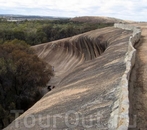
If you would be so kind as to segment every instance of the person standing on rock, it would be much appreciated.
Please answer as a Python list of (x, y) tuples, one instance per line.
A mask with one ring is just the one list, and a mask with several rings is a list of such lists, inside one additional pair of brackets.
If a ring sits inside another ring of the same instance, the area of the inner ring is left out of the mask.
[(46, 87), (48, 88), (48, 91), (51, 91), (51, 86)]

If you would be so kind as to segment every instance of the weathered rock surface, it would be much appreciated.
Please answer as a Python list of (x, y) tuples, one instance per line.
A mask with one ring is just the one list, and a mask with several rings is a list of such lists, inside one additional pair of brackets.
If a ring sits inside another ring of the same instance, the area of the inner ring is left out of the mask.
[[(56, 88), (49, 92), (39, 101), (31, 108), (23, 114), (8, 126), (5, 130), (24, 130), (28, 129), (37, 130), (82, 130), (86, 129), (93, 130), (105, 130), (103, 129), (116, 130), (114, 129), (127, 130), (129, 123), (129, 119), (128, 115), (129, 111), (128, 88), (128, 83), (130, 71), (134, 63), (135, 51), (133, 47), (133, 44), (138, 41), (139, 36), (140, 32), (132, 30), (127, 30), (111, 27), (106, 28), (94, 30), (83, 34), (68, 38), (52, 42), (39, 45), (33, 47), (36, 51), (37, 55), (44, 60), (54, 66), (55, 70), (55, 77), (48, 83), (56, 86)], [(115, 27), (122, 27), (123, 25), (119, 26), (119, 25)], [(122, 116), (125, 115), (125, 118)]]

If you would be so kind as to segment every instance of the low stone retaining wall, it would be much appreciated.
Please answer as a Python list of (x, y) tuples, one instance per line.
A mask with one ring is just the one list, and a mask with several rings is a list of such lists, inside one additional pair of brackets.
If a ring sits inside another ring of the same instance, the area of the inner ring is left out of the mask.
[(120, 84), (119, 83), (120, 92), (119, 94), (120, 96), (118, 101), (116, 101), (113, 108), (115, 108), (113, 112), (111, 114), (111, 118), (110, 116), (109, 123), (110, 129), (123, 130), (128, 130), (129, 126), (129, 87), (128, 89), (129, 83), (130, 73), (132, 69), (133, 65), (134, 67), (135, 61), (136, 49), (134, 48), (134, 44), (138, 42), (141, 36), (141, 29), (138, 27), (136, 27), (131, 25), (125, 24), (121, 24), (117, 23), (113, 25), (115, 26), (113, 27), (120, 28), (127, 30), (131, 30), (133, 31), (132, 36), (130, 36), (128, 43), (128, 50), (126, 54), (124, 62), (126, 63), (126, 69), (122, 77)]

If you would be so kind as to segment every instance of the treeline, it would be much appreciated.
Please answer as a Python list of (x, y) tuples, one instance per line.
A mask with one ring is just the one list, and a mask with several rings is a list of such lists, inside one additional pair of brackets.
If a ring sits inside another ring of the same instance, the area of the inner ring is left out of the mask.
[(0, 129), (4, 128), (5, 127), (14, 120), (15, 116), (15, 115), (11, 113), (11, 110), (26, 110), (42, 97), (41, 91), (40, 91), (42, 87), (45, 87), (48, 82), (53, 74), (52, 67), (37, 57), (34, 52), (30, 47), (30, 46), (23, 41), (17, 40), (13, 40), (0, 45)]
[(95, 24), (85, 23), (73, 22), (68, 19), (64, 20), (53, 20), (55, 21), (48, 20), (44, 20), (24, 21), (12, 22), (4, 21), (0, 21), (0, 44), (1, 44), (8, 40), (13, 40), (15, 39), (22, 40), (24, 41), (30, 45), (34, 45), (60, 39), (68, 37), (85, 32), (99, 28), (100, 28), (108, 26), (112, 26), (112, 24), (100, 23)]

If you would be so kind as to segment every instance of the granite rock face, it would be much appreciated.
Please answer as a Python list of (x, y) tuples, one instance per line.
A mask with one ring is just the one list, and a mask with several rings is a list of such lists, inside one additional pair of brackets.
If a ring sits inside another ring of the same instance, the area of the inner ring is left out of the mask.
[(121, 29), (120, 27), (125, 26), (122, 24), (120, 25), (116, 24), (115, 27), (109, 27), (95, 30), (82, 34), (52, 42), (38, 45), (33, 47), (36, 51), (36, 54), (42, 59), (54, 66), (55, 76), (48, 84), (55, 85), (55, 89), (45, 94), (43, 98), (9, 125), (5, 130), (27, 130), (25, 129), (37, 130), (105, 130), (103, 129), (113, 130), (117, 129), (122, 130), (127, 130), (129, 123), (129, 119), (128, 115), (129, 111), (128, 88), (128, 82), (131, 69), (134, 63), (135, 51), (133, 47), (134, 43), (138, 41), (140, 37), (140, 31), (133, 29)]

